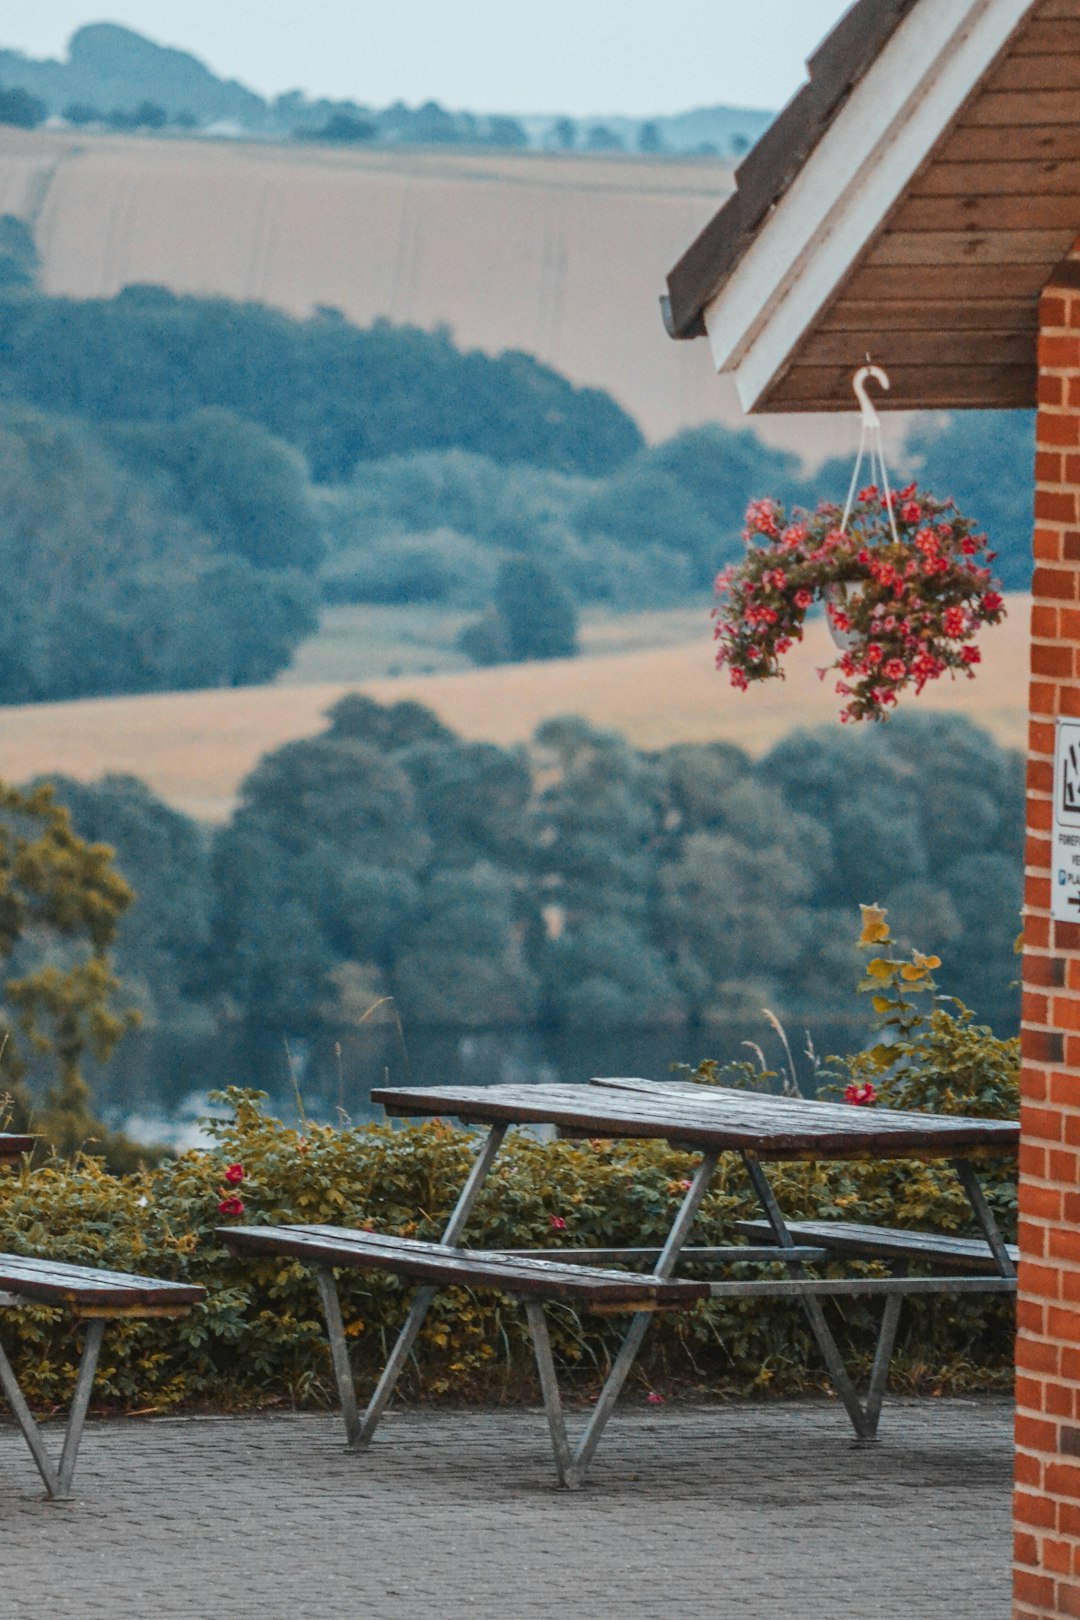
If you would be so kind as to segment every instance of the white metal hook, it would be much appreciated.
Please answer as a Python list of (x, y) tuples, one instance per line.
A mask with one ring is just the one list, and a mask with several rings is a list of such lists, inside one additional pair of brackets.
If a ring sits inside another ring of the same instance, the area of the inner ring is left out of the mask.
[(877, 365), (867, 364), (857, 370), (853, 378), (852, 386), (859, 404), (864, 427), (873, 430), (880, 429), (880, 420), (866, 389), (866, 382), (872, 379), (887, 391), (890, 387), (889, 378), (883, 369)]

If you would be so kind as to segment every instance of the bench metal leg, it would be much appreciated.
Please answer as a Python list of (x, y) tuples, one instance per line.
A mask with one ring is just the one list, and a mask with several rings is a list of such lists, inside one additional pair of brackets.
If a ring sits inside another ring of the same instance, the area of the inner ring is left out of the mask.
[[(821, 1301), (812, 1294), (801, 1295), (801, 1302), (826, 1365), (830, 1380), (846, 1410), (857, 1438), (861, 1440), (873, 1439), (876, 1431), (876, 1420), (872, 1422), (860, 1401), (825, 1317)], [(796, 1247), (757, 1155), (749, 1149), (742, 1149), (741, 1153), (747, 1173), (764, 1213), (776, 1236), (778, 1246), (784, 1250)], [(792, 1270), (796, 1276), (806, 1279), (808, 1275), (803, 1265), (793, 1265)]]
[[(882, 1406), (886, 1390), (889, 1372), (903, 1298), (901, 1293), (886, 1295), (871, 1372), (869, 1388), (864, 1413), (868, 1433), (865, 1438), (876, 1439)], [(907, 1269), (898, 1267), (899, 1275)]]
[[(437, 1290), (434, 1286), (425, 1285), (417, 1288), (397, 1339), (363, 1415), (359, 1415), (336, 1283), (331, 1268), (318, 1266), (314, 1270), (327, 1327), (332, 1359), (349, 1449), (363, 1450), (369, 1445), (382, 1414), (390, 1400)], [(461, 1235), (509, 1127), (502, 1123), (492, 1126), (476, 1158), (439, 1241), (441, 1246), (452, 1247)]]
[(24, 1398), (9, 1360), (0, 1345), (0, 1383), (42, 1479), (48, 1500), (59, 1501), (70, 1499), (72, 1480), (105, 1326), (104, 1318), (94, 1318), (87, 1323), (82, 1355), (66, 1427), (59, 1468), (55, 1468), (45, 1448), (40, 1430)]
[[(547, 1327), (540, 1301), (526, 1299), (525, 1304), (544, 1399), (560, 1485), (570, 1489), (579, 1488), (635, 1360), (652, 1317), (652, 1312), (634, 1312), (628, 1329), (577, 1446), (572, 1450), (567, 1438)], [(716, 1167), (719, 1154), (711, 1152), (704, 1155), (691, 1182), (651, 1275), (666, 1280), (671, 1277)]]

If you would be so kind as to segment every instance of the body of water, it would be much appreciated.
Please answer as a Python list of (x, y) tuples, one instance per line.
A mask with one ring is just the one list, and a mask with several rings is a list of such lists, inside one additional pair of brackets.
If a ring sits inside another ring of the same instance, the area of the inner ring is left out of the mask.
[[(201, 1120), (222, 1109), (208, 1103), (208, 1094), (231, 1084), (266, 1091), (271, 1112), (289, 1122), (358, 1123), (384, 1117), (371, 1100), (371, 1089), (384, 1085), (476, 1085), (552, 1081), (583, 1083), (600, 1074), (665, 1079), (679, 1062), (693, 1066), (704, 1058), (759, 1060), (745, 1043), (754, 1042), (772, 1069), (786, 1063), (781, 1041), (763, 1018), (697, 1028), (584, 1031), (554, 1030), (535, 1025), (474, 1031), (424, 1028), (402, 1037), (393, 1021), (374, 1027), (321, 1027), (298, 1032), (275, 1027), (227, 1026), (215, 1034), (194, 1036), (170, 1030), (137, 1030), (124, 1037), (104, 1073), (87, 1068), (98, 1110), (108, 1122), (144, 1142), (162, 1141), (179, 1148), (207, 1140)], [(828, 1021), (809, 1031), (819, 1054), (855, 1049), (865, 1037), (866, 1025)], [(794, 1021), (787, 1030), (803, 1090), (813, 1091), (813, 1064), (805, 1054), (808, 1032)]]

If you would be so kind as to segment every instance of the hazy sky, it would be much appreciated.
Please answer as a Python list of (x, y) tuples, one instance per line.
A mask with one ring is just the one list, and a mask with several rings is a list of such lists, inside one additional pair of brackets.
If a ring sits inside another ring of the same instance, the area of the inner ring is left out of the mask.
[(100, 10), (92, 0), (0, 0), (0, 44), (36, 56), (62, 57), (70, 34), (86, 21), (114, 21), (195, 53), (222, 76), (237, 78), (267, 96), (290, 88), (378, 105), (400, 99), (412, 104), (431, 98), (453, 107), (480, 111), (650, 114), (719, 103), (776, 108), (799, 86), (805, 58), (850, 0), (104, 0)]

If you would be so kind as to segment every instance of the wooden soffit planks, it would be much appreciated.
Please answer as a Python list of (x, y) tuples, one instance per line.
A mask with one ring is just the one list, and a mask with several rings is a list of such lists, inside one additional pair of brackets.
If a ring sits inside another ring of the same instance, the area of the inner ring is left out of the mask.
[(947, 407), (1008, 408), (1035, 405), (1037, 309), (1040, 292), (1080, 236), (1080, 0), (1041, 0), (935, 146), (933, 153), (865, 249), (835, 296), (807, 330), (786, 365), (755, 406), (760, 411), (819, 411), (850, 407), (850, 372), (869, 355), (888, 372), (892, 387), (881, 403), (891, 409)]

